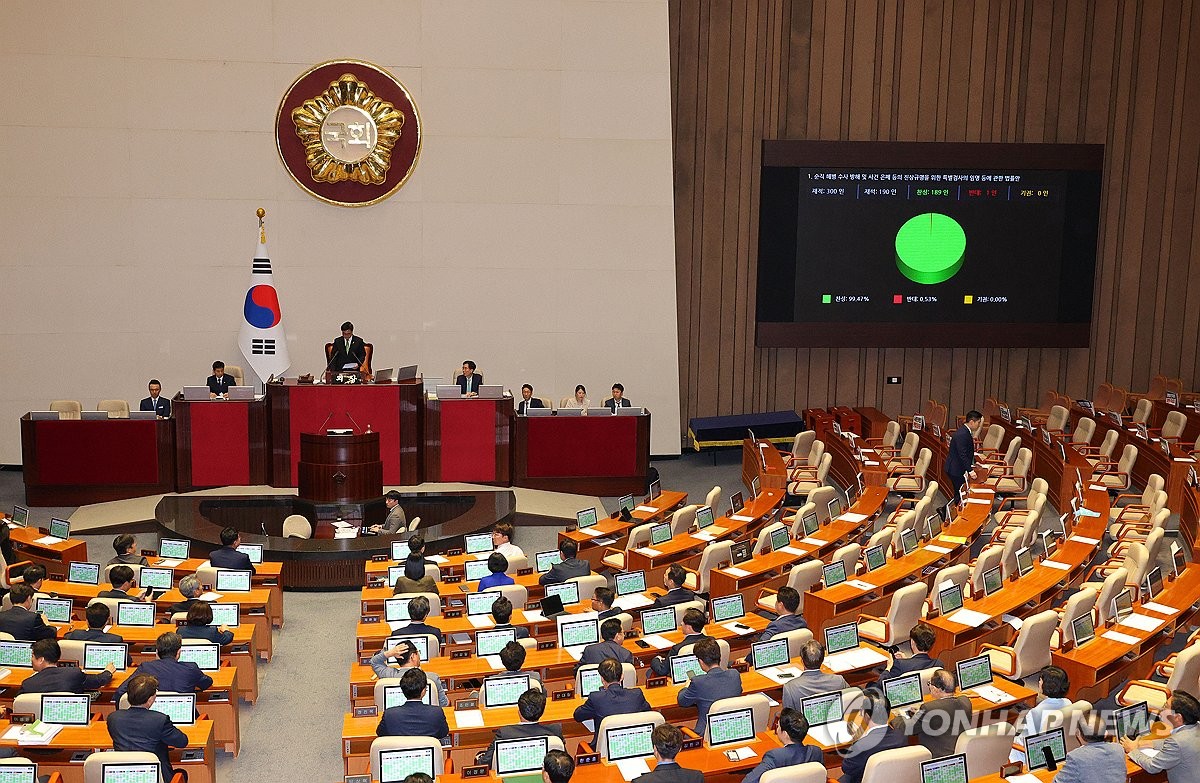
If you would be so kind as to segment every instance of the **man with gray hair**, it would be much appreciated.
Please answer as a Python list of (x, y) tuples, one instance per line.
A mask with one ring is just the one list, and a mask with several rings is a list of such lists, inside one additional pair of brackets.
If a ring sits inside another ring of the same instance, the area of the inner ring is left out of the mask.
[(957, 695), (957, 680), (955, 674), (945, 669), (937, 669), (931, 677), (929, 684), (930, 700), (922, 704), (905, 727), (905, 735), (916, 735), (920, 744), (930, 750), (933, 759), (954, 754), (958, 734), (971, 727), (973, 715), (971, 701), (967, 696)]
[(841, 675), (824, 673), (820, 670), (825, 657), (825, 647), (817, 640), (809, 640), (802, 645), (800, 655), (804, 670), (800, 676), (787, 682), (784, 686), (782, 694), (783, 706), (802, 711), (801, 700), (807, 697), (844, 689), (848, 687), (847, 681)]
[(182, 613), (187, 613), (193, 605), (201, 601), (198, 596), (202, 594), (202, 586), (198, 578), (192, 574), (183, 578), (179, 581), (178, 588), (185, 600), (173, 604), (169, 610), (169, 614)]

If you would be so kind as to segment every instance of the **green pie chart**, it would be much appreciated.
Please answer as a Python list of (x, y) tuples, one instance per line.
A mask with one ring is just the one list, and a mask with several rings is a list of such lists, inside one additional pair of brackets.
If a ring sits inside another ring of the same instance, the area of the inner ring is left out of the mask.
[(938, 213), (924, 213), (911, 218), (902, 225), (896, 235), (895, 244), (897, 266), (904, 276), (915, 283), (931, 285), (943, 282), (954, 276), (961, 268), (965, 258), (966, 240), (965, 231), (959, 223), (949, 216)]

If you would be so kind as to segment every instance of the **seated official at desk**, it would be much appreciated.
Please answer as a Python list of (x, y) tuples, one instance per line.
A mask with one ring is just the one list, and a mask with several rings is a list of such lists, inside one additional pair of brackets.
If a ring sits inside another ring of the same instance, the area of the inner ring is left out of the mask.
[(600, 631), (601, 641), (585, 646), (575, 669), (582, 665), (597, 664), (608, 658), (612, 658), (622, 663), (635, 663), (632, 653), (623, 646), (624, 637), (621, 620), (615, 617), (604, 620), (600, 625)]
[(615, 600), (615, 592), (612, 588), (604, 587), (597, 587), (594, 591), (593, 599), (591, 601), (591, 609), (598, 613), (598, 617), (601, 621), (615, 617), (623, 612), (620, 608), (614, 608), (613, 604)]
[(958, 693), (956, 674), (944, 669), (937, 669), (929, 680), (929, 692), (931, 699), (922, 703), (916, 711), (911, 720), (898, 722), (896, 726), (903, 726), (904, 733), (909, 736), (915, 735), (921, 745), (929, 749), (934, 759), (954, 754), (958, 735), (972, 726), (973, 712), (970, 698)]
[(631, 407), (631, 402), (623, 397), (624, 387), (619, 382), (612, 385), (612, 397), (604, 401), (603, 405), (610, 410), (615, 410), (616, 407)]
[[(1182, 690), (1175, 690), (1166, 707), (1159, 712), (1158, 718), (1170, 727), (1170, 734), (1164, 739), (1131, 740), (1123, 737), (1120, 742), (1133, 762), (1152, 775), (1166, 771), (1169, 783), (1195, 783), (1200, 777), (1200, 703), (1194, 695)], [(1153, 755), (1147, 751), (1152, 749), (1158, 751)]]
[[(782, 610), (778, 617), (770, 622), (759, 637), (759, 641), (768, 641), (778, 634), (784, 633), (794, 630), (808, 628), (805, 620), (799, 613), (801, 600), (798, 591), (785, 585), (779, 589), (776, 595), (776, 606)], [(753, 655), (748, 655), (742, 660), (753, 664)]]
[(198, 596), (204, 592), (202, 585), (198, 578), (192, 574), (181, 579), (178, 584), (178, 588), (184, 600), (171, 605), (168, 611), (170, 614), (185, 613), (195, 604), (201, 602)]
[(572, 398), (566, 400), (560, 407), (571, 409), (585, 409), (589, 408), (591, 404), (587, 396), (586, 389), (582, 384), (576, 386)]
[(341, 324), (341, 337), (333, 339), (330, 359), (327, 365), (328, 370), (335, 373), (345, 370), (354, 372), (365, 371), (366, 355), (366, 348), (365, 341), (353, 333), (354, 327), (352, 323), (348, 321)]
[(541, 683), (540, 673), (521, 671), (527, 657), (527, 649), (517, 641), (509, 641), (499, 650), (498, 657), (504, 670), (496, 675), (492, 675), (484, 679), (485, 684), (491, 677), (515, 674), (524, 674), (529, 676), (531, 682)]
[(682, 747), (684, 736), (680, 729), (669, 723), (664, 723), (654, 728), (651, 736), (654, 755), (657, 765), (653, 770), (634, 779), (633, 783), (703, 783), (704, 773), (698, 770), (685, 769), (676, 763), (675, 758)]
[(366, 529), (368, 533), (378, 535), (392, 535), (407, 532), (407, 522), (405, 513), (399, 503), (402, 496), (397, 490), (389, 490), (384, 497), (384, 503), (389, 512), (381, 525), (373, 525)]
[(932, 658), (929, 654), (936, 640), (935, 632), (930, 626), (922, 622), (918, 622), (910, 631), (907, 654), (897, 651), (893, 657), (892, 666), (882, 672), (879, 681), (880, 688), (884, 681), (901, 675), (932, 668), (940, 668), (944, 665), (940, 660)]
[(400, 678), (401, 691), (407, 700), (403, 703), (385, 710), (377, 726), (377, 736), (424, 736), (446, 741), (449, 737), (449, 727), (444, 713), (441, 707), (424, 704), (422, 700), (428, 687), (426, 674), (418, 669), (409, 669)]
[(539, 577), (539, 583), (544, 585), (564, 583), (572, 578), (591, 575), (591, 567), (588, 561), (578, 558), (578, 545), (573, 539), (565, 538), (558, 543), (558, 550), (561, 556), (561, 562), (553, 564), (550, 569)]
[(248, 554), (237, 550), (242, 543), (240, 532), (232, 527), (226, 527), (219, 533), (222, 546), (213, 550), (209, 556), (209, 563), (216, 568), (239, 570), (249, 570), (253, 575), (257, 572)]
[(1100, 713), (1092, 711), (1081, 716), (1075, 727), (1080, 745), (1066, 754), (1066, 758), (1054, 778), (1057, 783), (1099, 783), (1103, 781), (1124, 781), (1127, 776), (1125, 752), (1120, 744), (1108, 742), (1107, 723)]
[(743, 779), (742, 783), (758, 783), (764, 773), (771, 770), (808, 763), (821, 763), (824, 755), (818, 746), (802, 744), (809, 730), (809, 724), (801, 711), (786, 707), (780, 711), (776, 733), (783, 747), (769, 750), (764, 754), (761, 762)]
[(506, 573), (509, 566), (508, 560), (501, 552), (494, 551), (488, 556), (487, 566), (490, 573), (478, 581), (477, 592), (483, 592), (494, 587), (500, 587), (514, 584), (515, 580)]
[(667, 592), (654, 600), (652, 608), (671, 606), (696, 600), (695, 593), (684, 586), (686, 578), (686, 572), (682, 566), (676, 563), (669, 566), (664, 575), (664, 585)]
[(517, 559), (525, 556), (522, 548), (512, 543), (515, 536), (515, 527), (509, 522), (499, 522), (493, 526), (492, 539), (494, 550), (504, 555), (510, 563)]
[(439, 645), (444, 644), (445, 640), (443, 632), (436, 627), (425, 622), (431, 608), (429, 599), (425, 596), (420, 595), (411, 599), (408, 604), (409, 621), (404, 625), (398, 626), (392, 631), (392, 635), (411, 635), (430, 634), (437, 638)]
[(681, 625), (684, 636), (682, 640), (674, 645), (666, 655), (656, 655), (651, 661), (651, 669), (656, 675), (663, 676), (669, 673), (669, 658), (679, 654), (683, 647), (694, 644), (703, 639), (711, 638), (703, 633), (704, 628), (707, 623), (706, 616), (700, 609), (690, 608), (684, 612)]
[(678, 693), (678, 706), (683, 707), (695, 706), (697, 710), (696, 733), (702, 736), (706, 729), (708, 712), (714, 702), (743, 695), (743, 691), (740, 671), (720, 667), (722, 651), (716, 639), (706, 638), (695, 643), (693, 650), (703, 673), (692, 675), (686, 685)]
[(542, 779), (543, 783), (570, 783), (575, 767), (574, 761), (569, 754), (564, 751), (553, 749), (546, 754), (543, 762)]
[(626, 688), (622, 685), (623, 669), (621, 662), (612, 657), (600, 662), (597, 670), (602, 682), (601, 688), (588, 695), (583, 704), (574, 710), (573, 717), (576, 722), (582, 723), (587, 720), (594, 721), (595, 735), (593, 739), (593, 748), (598, 744), (600, 723), (607, 717), (614, 715), (621, 715), (653, 710), (641, 689), (636, 687)]
[[(384, 679), (401, 678), (406, 672), (414, 669), (421, 670), (421, 661), (419, 652), (412, 642), (406, 641), (388, 650), (382, 650), (370, 658), (370, 665), (377, 679)], [(440, 706), (449, 706), (449, 701), (443, 683), (437, 674), (430, 672), (425, 672), (428, 681), (432, 681), (436, 690), (437, 701)], [(399, 666), (391, 666), (387, 663), (387, 659), (395, 659)]]
[(814, 639), (806, 642), (801, 646), (800, 656), (803, 667), (801, 675), (785, 683), (782, 694), (782, 702), (784, 706), (800, 710), (803, 698), (848, 688), (848, 682), (841, 675), (821, 672), (826, 652), (824, 645)]
[(874, 687), (865, 689), (858, 707), (847, 714), (847, 721), (851, 726), (861, 722), (866, 726), (843, 759), (841, 783), (860, 783), (869, 758), (878, 753), (908, 746), (906, 735), (889, 725), (890, 705), (882, 691)]
[(126, 533), (115, 537), (112, 544), (115, 554), (105, 565), (116, 565), (123, 564), (145, 566), (149, 564), (147, 558), (137, 553), (137, 543), (134, 536)]
[(462, 369), (462, 374), (456, 377), (455, 382), (460, 388), (461, 393), (469, 397), (473, 397), (478, 395), (479, 389), (483, 382), (483, 376), (475, 373), (476, 365), (473, 361), (468, 360), (463, 362)]
[(126, 565), (117, 565), (109, 569), (108, 576), (111, 588), (100, 592), (97, 597), (115, 599), (125, 601), (139, 601), (144, 599), (129, 592), (136, 588), (135, 574), (132, 568)]
[(9, 634), (13, 639), (23, 641), (36, 641), (42, 639), (51, 639), (57, 637), (57, 629), (46, 624), (42, 615), (32, 611), (34, 588), (28, 584), (20, 583), (13, 586), (9, 594), (12, 608), (0, 612), (0, 632)]
[(161, 392), (161, 384), (159, 380), (155, 379), (151, 379), (148, 384), (148, 389), (150, 396), (141, 400), (139, 406), (139, 411), (154, 411), (158, 418), (170, 418), (171, 414), (171, 403), (169, 399), (160, 396)]
[(153, 705), (158, 689), (169, 690), (156, 677), (142, 674), (134, 676), (127, 681), (129, 701), (129, 708), (122, 710), (116, 710), (107, 716), (105, 724), (113, 743), (114, 750), (152, 752), (158, 757), (163, 778), (170, 781), (174, 773), (183, 770), (172, 769), (168, 749), (187, 747), (188, 738), (171, 720), (166, 714), (149, 709)]
[(85, 674), (79, 667), (60, 667), (61, 648), (57, 639), (40, 639), (31, 646), (31, 664), (34, 674), (23, 681), (19, 693), (68, 692), (78, 694), (98, 690), (112, 681), (115, 667), (110, 661), (99, 674)]
[(136, 675), (154, 675), (162, 690), (180, 693), (190, 693), (207, 690), (213, 683), (212, 678), (201, 670), (196, 663), (189, 661), (179, 661), (178, 657), (182, 644), (182, 639), (176, 632), (165, 632), (156, 639), (157, 659), (140, 663), (133, 676), (117, 688), (114, 699), (119, 702), (120, 697), (131, 685)]
[(529, 408), (543, 408), (545, 407), (541, 399), (532, 396), (534, 390), (531, 384), (526, 383), (521, 386), (521, 400), (517, 406), (517, 415), (527, 415)]
[(43, 583), (47, 575), (46, 568), (40, 564), (32, 564), (24, 568), (21, 573), (21, 581), (33, 588), (35, 592), (35, 599), (43, 594), (42, 591)]
[(422, 534), (418, 533), (411, 536), (409, 540), (409, 554), (404, 561), (404, 572), (397, 578), (393, 588), (393, 595), (404, 593), (438, 593), (437, 583), (433, 576), (428, 573), (427, 568), (432, 562), (426, 561), (423, 555), (425, 547), (425, 540)]
[(218, 644), (224, 646), (232, 643), (234, 639), (234, 633), (225, 626), (213, 626), (213, 611), (210, 603), (201, 601), (194, 604), (188, 610), (185, 624), (178, 627), (177, 632), (182, 639), (197, 639)]
[(109, 625), (111, 614), (109, 607), (103, 603), (94, 603), (88, 605), (84, 611), (88, 629), (75, 629), (65, 634), (63, 638), (65, 640), (106, 643), (123, 643), (123, 639), (120, 635), (104, 631), (105, 627)]
[(520, 719), (519, 724), (505, 726), (495, 731), (495, 738), (488, 748), (476, 755), (476, 763), (491, 766), (496, 746), (496, 740), (505, 740), (541, 737), (555, 737), (564, 742), (564, 737), (560, 725), (556, 723), (543, 725), (538, 723), (543, 715), (546, 704), (546, 697), (541, 690), (530, 688), (518, 698), (517, 708)]
[(206, 383), (210, 392), (210, 399), (214, 399), (218, 397), (227, 397), (229, 388), (237, 385), (235, 379), (231, 376), (225, 374), (225, 364), (221, 361), (215, 361), (212, 366), (213, 374), (207, 378)]
[(529, 638), (530, 634), (528, 628), (511, 625), (511, 620), (513, 609), (513, 605), (510, 599), (501, 594), (492, 604), (491, 613), (495, 624), (493, 628), (514, 628), (516, 639)]
[(1020, 724), (1018, 736), (1014, 742), (1014, 747), (1010, 754), (1010, 762), (1025, 762), (1024, 737), (1048, 731), (1048, 722), (1052, 716), (1073, 703), (1068, 696), (1070, 686), (1068, 673), (1060, 667), (1051, 665), (1043, 668), (1039, 674), (1038, 693), (1041, 699), (1035, 706), (1027, 711)]

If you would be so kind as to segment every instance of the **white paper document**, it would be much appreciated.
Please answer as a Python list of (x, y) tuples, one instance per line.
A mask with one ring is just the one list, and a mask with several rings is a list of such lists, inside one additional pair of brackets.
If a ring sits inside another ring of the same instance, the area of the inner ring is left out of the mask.
[(1070, 541), (1084, 544), (1090, 546), (1094, 546), (1100, 543), (1099, 540), (1087, 537), (1076, 535), (1072, 535), (1067, 539)]
[(503, 670), (505, 667), (499, 656), (500, 655), (488, 655), (483, 658), (491, 668), (496, 671)]
[(804, 556), (808, 554), (805, 551), (791, 546), (787, 546), (775, 551), (779, 551), (790, 555), (797, 556)]
[(886, 656), (869, 648), (856, 648), (827, 656), (824, 663), (835, 672), (843, 672), (867, 667), (888, 661)]
[(728, 567), (722, 570), (726, 574), (735, 577), (745, 577), (750, 575), (750, 572), (737, 567)]
[(1115, 631), (1110, 630), (1102, 634), (1102, 638), (1111, 640), (1130, 645), (1139, 644), (1140, 638)]
[(160, 560), (155, 567), (171, 568), (175, 568), (182, 564), (183, 561), (178, 559), (168, 559), (164, 560)]
[(563, 648), (574, 660), (579, 661), (586, 646), (587, 645), (577, 645)]
[(1067, 571), (1071, 569), (1071, 564), (1063, 563), (1051, 560), (1043, 560), (1041, 564), (1046, 567)]
[(960, 609), (945, 617), (947, 621), (966, 626), (976, 628), (989, 620), (990, 616), (986, 614), (967, 609)]
[(1089, 490), (1097, 491), (1106, 492), (1107, 490), (1106, 486), (1095, 484), (1094, 483), (1089, 485)]
[(751, 522), (755, 521), (756, 517), (752, 516), (735, 514), (730, 516), (730, 519), (740, 522)]
[(654, 557), (659, 556), (662, 554), (660, 551), (653, 549), (649, 547), (643, 547), (633, 550), (637, 552), (637, 553), (647, 557)]
[(197, 597), (200, 601), (201, 600), (208, 602), (218, 601), (222, 596), (222, 594), (209, 591), (211, 592), (206, 592)]
[(715, 540), (715, 537), (711, 534), (705, 531), (698, 531), (700, 532), (691, 533), (690, 536), (695, 539), (706, 542)]
[(648, 513), (658, 513), (659, 509), (653, 506), (641, 505), (637, 505), (634, 510), (639, 512)]
[(989, 506), (993, 503), (993, 500), (984, 498), (977, 498), (971, 497), (966, 500), (966, 504), (990, 505)]
[(868, 460), (864, 460), (863, 464), (866, 466), (877, 466), (880, 464), (878, 461)]
[(735, 621), (721, 624), (722, 627), (734, 634), (739, 635), (754, 633), (754, 629), (751, 627)]
[(1146, 615), (1136, 614), (1132, 614), (1117, 623), (1120, 626), (1128, 626), (1140, 630), (1150, 632), (1156, 631), (1168, 621)]
[(64, 541), (65, 540), (54, 536), (47, 535), (36, 539), (34, 543), (46, 545), (53, 545)]
[(546, 617), (538, 610), (524, 610), (524, 616), (527, 621), (534, 622), (542, 622), (546, 621)]
[(494, 626), (494, 621), (490, 615), (475, 615), (468, 618), (471, 625), (477, 629), (490, 628)]
[(846, 521), (855, 524), (865, 521), (868, 517), (864, 514), (852, 512), (843, 512), (837, 519), (841, 521)]
[(725, 755), (733, 761), (738, 762), (753, 758), (758, 755), (754, 750), (748, 747), (743, 747), (724, 751)]
[(634, 593), (618, 597), (613, 601), (613, 606), (624, 611), (629, 611), (651, 605), (653, 601), (642, 593)]
[(1141, 605), (1141, 608), (1147, 610), (1162, 614), (1170, 615), (1172, 616), (1178, 614), (1180, 610), (1154, 602), (1148, 602)]
[(846, 582), (845, 584), (864, 591), (869, 591), (877, 589), (877, 586), (866, 581), (855, 579), (853, 579)]
[(578, 529), (578, 532), (584, 535), (591, 537), (596, 537), (604, 534), (594, 526), (592, 527)]
[(939, 554), (947, 554), (952, 553), (953, 549), (933, 544), (928, 544), (922, 548), (924, 549)]
[(806, 537), (800, 542), (807, 545), (817, 547), (821, 547), (826, 546), (829, 542), (824, 540), (813, 537)]
[(802, 672), (798, 667), (789, 665), (772, 667), (755, 670), (760, 674), (781, 685), (800, 676)]
[(481, 710), (475, 709), (473, 710), (458, 710), (454, 711), (454, 715), (456, 727), (460, 729), (467, 728), (480, 728), (484, 726), (484, 718)]
[(658, 634), (652, 634), (641, 637), (641, 639), (653, 648), (657, 650), (668, 649), (673, 646), (673, 642)]
[(442, 564), (448, 562), (448, 560), (446, 557), (439, 555), (428, 555), (427, 559), (432, 561), (435, 563)]
[(650, 773), (650, 769), (645, 759), (639, 758), (634, 758), (630, 759), (623, 759), (616, 762), (616, 765), (622, 777), (626, 781), (632, 781), (642, 775)]

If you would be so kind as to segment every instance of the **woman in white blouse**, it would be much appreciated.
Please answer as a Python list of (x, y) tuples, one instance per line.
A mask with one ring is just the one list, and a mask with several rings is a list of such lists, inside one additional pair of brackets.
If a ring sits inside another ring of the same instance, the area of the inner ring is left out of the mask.
[(590, 401), (586, 396), (586, 388), (582, 385), (576, 385), (573, 399), (568, 399), (562, 407), (567, 408), (580, 408), (587, 409), (590, 405)]

